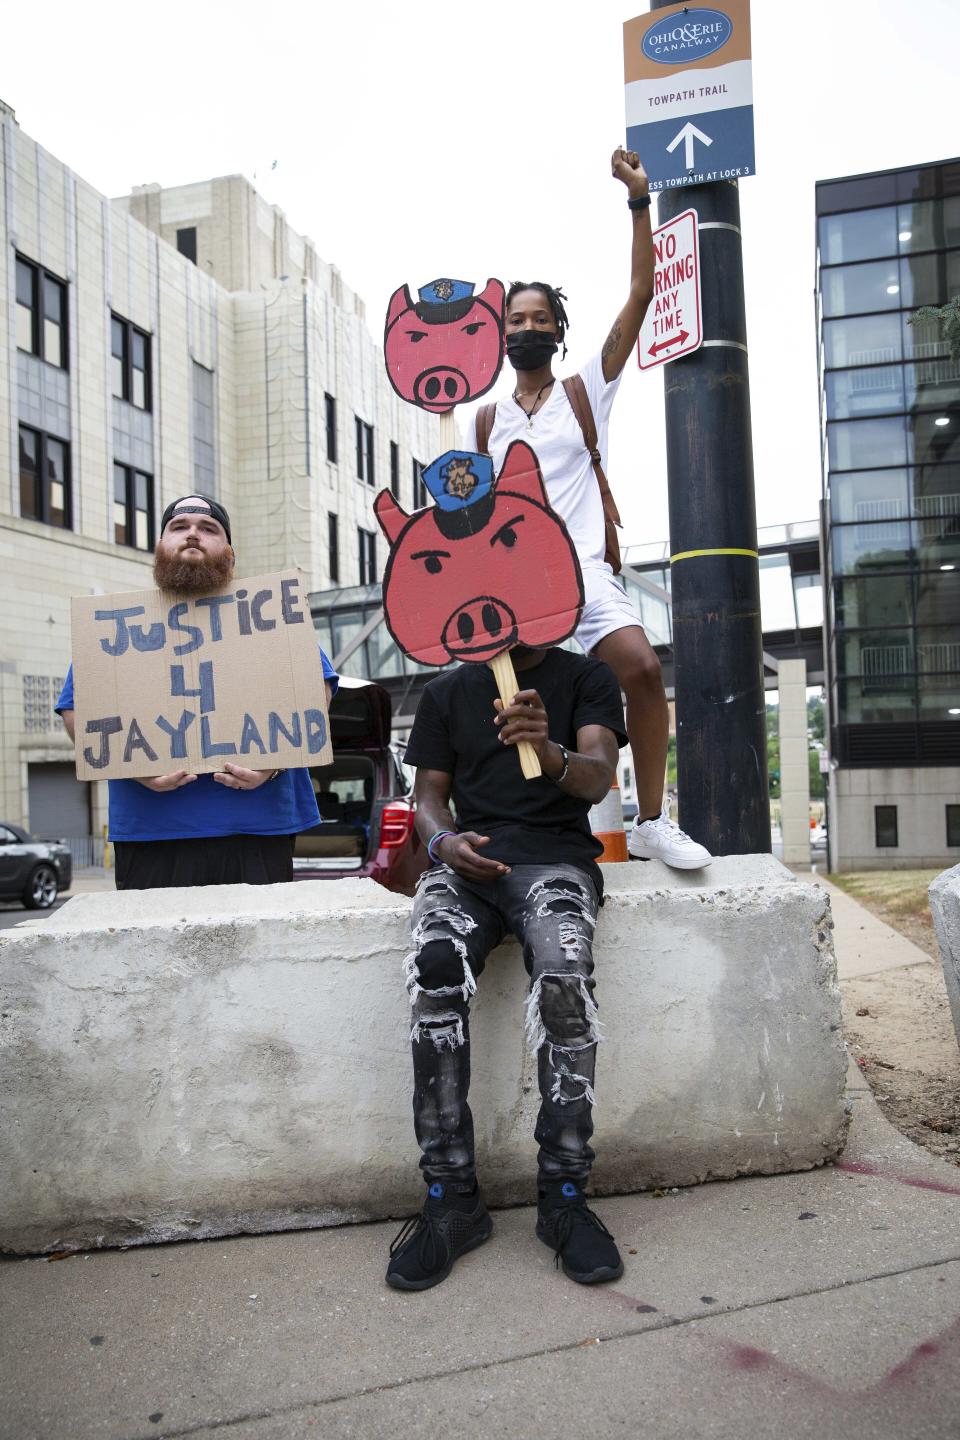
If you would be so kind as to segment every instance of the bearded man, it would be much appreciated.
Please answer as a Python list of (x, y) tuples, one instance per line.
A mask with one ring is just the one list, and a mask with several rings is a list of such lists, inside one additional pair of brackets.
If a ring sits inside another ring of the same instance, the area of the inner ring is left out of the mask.
[[(307, 769), (255, 770), (227, 762), (219, 772), (197, 775), (183, 769), (151, 778), (109, 781), (109, 834), (114, 846), (116, 889), (140, 889), (219, 884), (268, 884), (293, 880), (293, 838), (299, 832), (321, 822), (313, 788)], [(164, 511), (154, 557), (154, 579), (159, 589), (198, 596), (217, 590), (233, 578), (235, 562), (229, 517), (223, 505), (209, 497), (193, 493), (172, 502)], [(55, 707), (70, 737), (74, 739), (74, 693), (72, 664)], [(339, 679), (324, 653), (319, 650), (329, 703)]]

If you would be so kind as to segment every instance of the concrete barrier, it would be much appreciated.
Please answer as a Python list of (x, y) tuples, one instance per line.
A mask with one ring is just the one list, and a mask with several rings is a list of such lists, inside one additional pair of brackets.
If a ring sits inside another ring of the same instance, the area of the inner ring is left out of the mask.
[[(83, 895), (49, 917), (5, 932), (1, 942), (3, 1095), (0, 1125), (0, 1248), (23, 1253), (317, 1226), (412, 1213), (423, 1196), (411, 1123), (409, 1015), (399, 964), (408, 947), (408, 902), (365, 880), (240, 887)], [(598, 1054), (595, 1191), (605, 1193), (809, 1168), (837, 1156), (846, 1137), (845, 1062), (828, 899), (819, 888), (799, 883), (770, 855), (719, 859), (703, 873), (669, 871), (659, 863), (606, 866), (608, 897), (597, 932), (598, 997), (607, 1040)], [(517, 945), (510, 940), (492, 956), (473, 1004), (473, 1104), (482, 1184), (493, 1203), (530, 1201), (535, 1183), (536, 1068), (523, 1047), (525, 977)]]
[(960, 1045), (960, 864), (944, 872), (935, 879), (929, 887), (928, 894), (940, 951), (946, 987), (958, 1040)]

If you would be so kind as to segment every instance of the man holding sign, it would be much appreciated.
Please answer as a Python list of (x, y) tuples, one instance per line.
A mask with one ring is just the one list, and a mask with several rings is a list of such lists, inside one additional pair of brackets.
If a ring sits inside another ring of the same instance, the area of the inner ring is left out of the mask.
[[(109, 828), (115, 851), (117, 889), (136, 889), (233, 883), (264, 884), (291, 880), (294, 834), (319, 823), (320, 818), (309, 773), (305, 768), (255, 768), (225, 760), (221, 769), (200, 775), (182, 767), (147, 777), (109, 780)], [(228, 515), (222, 504), (203, 495), (189, 495), (170, 503), (163, 515), (154, 558), (154, 577), (159, 590), (191, 597), (213, 595), (232, 579), (235, 561)], [(74, 738), (74, 686), (72, 665), (56, 707), (70, 736)], [(328, 702), (336, 690), (338, 677), (321, 649), (320, 655)], [(113, 654), (126, 644), (126, 621), (115, 621), (116, 635), (102, 647)]]
[[(537, 1236), (551, 1248), (569, 1278), (587, 1284), (617, 1279), (624, 1269), (615, 1243), (584, 1197), (592, 1162), (594, 1079), (599, 1027), (593, 975), (593, 934), (602, 893), (599, 844), (589, 830), (589, 809), (607, 794), (616, 770), (618, 747), (626, 743), (618, 685), (606, 663), (564, 650), (519, 645), (510, 652), (520, 686), (512, 704), (504, 707), (488, 666), (465, 663), (431, 680), (421, 697), (405, 760), (416, 767), (417, 826), (437, 867), (421, 878), (412, 915), (414, 948), (404, 964), (413, 1020), (414, 1121), (428, 1193), (421, 1213), (400, 1232), (392, 1247), (386, 1282), (399, 1290), (425, 1290), (445, 1279), (457, 1257), (485, 1241), (493, 1230), (476, 1178), (473, 1122), (467, 1098), (470, 1078), (469, 1003), (489, 954), (509, 932), (518, 937), (531, 984), (526, 1010), (526, 1038), (537, 1059), (541, 1104), (534, 1135), (539, 1145)], [(516, 746), (531, 743), (541, 764), (541, 779), (521, 779)]]
[[(463, 661), (427, 683), (405, 754), (416, 768), (417, 827), (436, 868), (421, 877), (412, 913), (412, 950), (403, 965), (412, 1015), (415, 1126), (428, 1193), (422, 1212), (404, 1227), (392, 1246), (386, 1282), (399, 1290), (424, 1290), (443, 1281), (457, 1257), (489, 1238), (492, 1226), (477, 1184), (473, 1126), (468, 1100), (470, 1073), (469, 1002), (490, 951), (510, 932), (519, 939), (531, 984), (525, 1013), (528, 1044), (537, 1057), (540, 1090), (537, 1236), (551, 1247), (567, 1275), (581, 1284), (612, 1280), (623, 1272), (615, 1242), (587, 1205), (583, 1189), (595, 1154), (590, 1146), (598, 1029), (591, 944), (604, 881), (595, 860), (603, 848), (590, 831), (589, 811), (610, 789), (624, 735), (619, 686), (605, 662), (556, 648), (576, 627), (584, 600), (579, 566), (570, 535), (549, 506), (536, 455), (523, 441), (513, 444), (495, 478), (489, 457), (458, 451), (444, 453), (422, 473), (436, 504), (409, 515), (386, 489), (376, 498), (375, 513), (391, 548), (384, 580), (384, 608), (391, 634), (405, 654), (429, 664)], [(512, 679), (508, 689), (492, 665), (508, 657)], [(521, 768), (521, 746), (530, 750), (533, 772)]]

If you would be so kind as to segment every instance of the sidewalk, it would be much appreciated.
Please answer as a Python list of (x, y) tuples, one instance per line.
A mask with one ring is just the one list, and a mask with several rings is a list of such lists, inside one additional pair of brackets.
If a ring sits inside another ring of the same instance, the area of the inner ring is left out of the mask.
[(78, 894), (115, 890), (114, 870), (89, 870), (74, 875), (70, 889), (67, 893), (68, 898)]
[[(123, 1440), (190, 1435), (198, 1440), (265, 1440), (472, 1437), (709, 1437), (713, 1440), (831, 1440), (856, 1433), (877, 1440), (960, 1436), (960, 1182), (958, 1172), (907, 1141), (886, 1123), (854, 1066), (851, 1141), (841, 1164), (830, 1169), (599, 1201), (596, 1207), (621, 1244), (627, 1269), (615, 1287), (578, 1288), (554, 1269), (551, 1254), (534, 1238), (532, 1209), (497, 1212), (492, 1242), (459, 1262), (443, 1286), (420, 1295), (399, 1295), (382, 1284), (392, 1224), (206, 1242), (1, 1264), (0, 1436), (5, 1440)], [(925, 961), (926, 956), (831, 886), (842, 975)]]
[(844, 891), (831, 883), (821, 874), (795, 870), (794, 875), (800, 882), (818, 884), (829, 893), (835, 928), (835, 938), (838, 966), (838, 977), (842, 981), (918, 964), (932, 965), (930, 957), (905, 937), (879, 919)]

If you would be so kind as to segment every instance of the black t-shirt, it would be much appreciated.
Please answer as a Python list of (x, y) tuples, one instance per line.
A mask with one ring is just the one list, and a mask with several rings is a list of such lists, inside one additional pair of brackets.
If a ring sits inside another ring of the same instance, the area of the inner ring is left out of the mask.
[[(464, 664), (429, 681), (422, 695), (406, 751), (407, 764), (452, 775), (452, 796), (460, 831), (472, 830), (491, 838), (481, 853), (508, 864), (574, 863), (588, 872), (602, 895), (602, 876), (594, 860), (603, 848), (589, 830), (589, 802), (567, 793), (546, 777), (524, 780), (516, 747), (503, 745), (498, 738), (493, 701), (499, 695), (493, 673), (486, 664)], [(611, 669), (603, 662), (554, 647), (537, 666), (518, 672), (518, 690), (537, 689), (547, 712), (550, 739), (575, 751), (579, 728), (599, 724), (614, 732), (620, 747), (627, 743), (619, 688)]]

